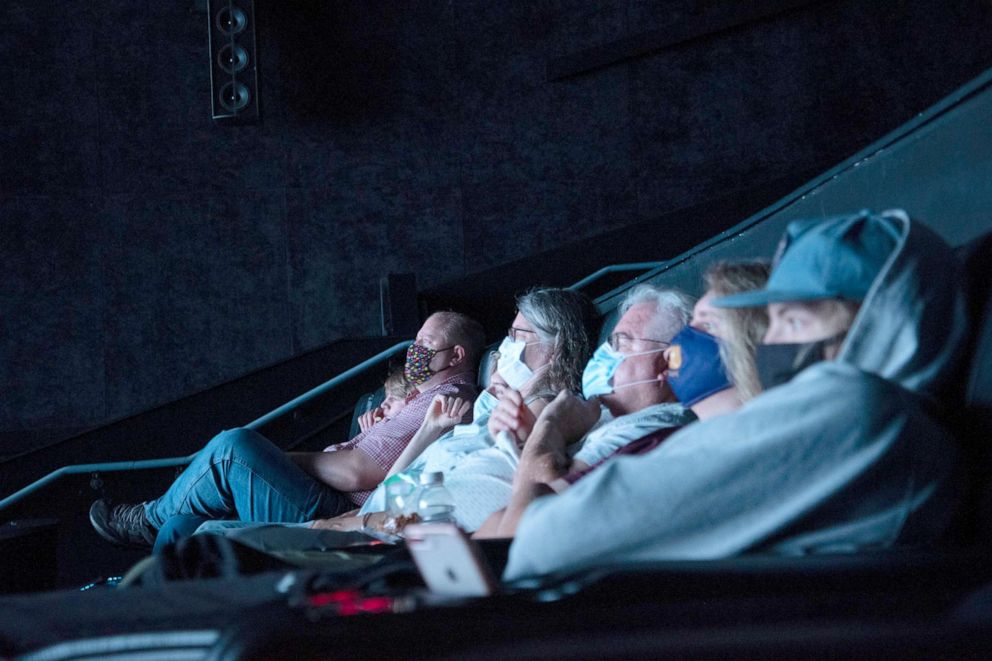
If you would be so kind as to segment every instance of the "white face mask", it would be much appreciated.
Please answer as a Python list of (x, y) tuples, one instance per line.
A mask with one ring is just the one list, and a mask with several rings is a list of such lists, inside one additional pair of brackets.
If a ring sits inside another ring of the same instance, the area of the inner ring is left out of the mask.
[[(518, 391), (535, 376), (535, 371), (531, 370), (522, 360), (522, 354), (525, 348), (533, 344), (542, 344), (542, 342), (526, 343), (522, 340), (514, 341), (505, 336), (499, 348), (499, 358), (497, 362), (497, 372), (511, 388)], [(546, 364), (537, 370), (542, 371), (546, 366)]]

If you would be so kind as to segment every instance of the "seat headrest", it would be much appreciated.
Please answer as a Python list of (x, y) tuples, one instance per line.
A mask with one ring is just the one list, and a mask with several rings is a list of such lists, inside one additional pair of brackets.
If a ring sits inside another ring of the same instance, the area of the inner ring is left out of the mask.
[(360, 426), (358, 420), (361, 415), (377, 407), (385, 400), (385, 390), (381, 387), (374, 392), (364, 394), (358, 398), (353, 411), (353, 415), (348, 438), (354, 438), (360, 431)]
[(965, 265), (972, 336), (969, 369), (964, 382), (964, 403), (968, 407), (984, 414), (983, 429), (992, 429), (992, 267), (992, 232), (978, 238), (959, 248), (959, 253)]
[(962, 402), (952, 402), (950, 422), (963, 443), (969, 475), (966, 498), (961, 513), (961, 534), (964, 540), (992, 542), (992, 270), (988, 267), (992, 259), (992, 232), (959, 247), (956, 251), (965, 267), (968, 308), (971, 332), (968, 345), (969, 359), (958, 390)]
[(485, 348), (480, 359), (477, 375), (477, 381), (480, 389), (484, 389), (489, 386), (491, 373), (493, 369), (493, 354), (499, 347), (499, 343), (493, 343)]
[(614, 327), (619, 319), (618, 309), (614, 307), (603, 316), (599, 331), (599, 338), (593, 348), (594, 350), (608, 341)]

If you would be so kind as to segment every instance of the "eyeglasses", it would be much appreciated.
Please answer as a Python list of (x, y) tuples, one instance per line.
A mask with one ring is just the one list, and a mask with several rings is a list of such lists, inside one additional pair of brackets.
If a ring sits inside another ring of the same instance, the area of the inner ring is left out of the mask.
[(527, 333), (537, 335), (536, 331), (528, 329), (517, 328), (512, 326), (507, 330), (507, 334), (510, 339), (515, 342), (518, 341), (517, 335), (521, 333)]
[(611, 348), (622, 353), (628, 353), (635, 341), (647, 342), (662, 345), (662, 349), (672, 346), (670, 342), (657, 340), (646, 338), (635, 338), (623, 332), (614, 333), (609, 336), (609, 343)]

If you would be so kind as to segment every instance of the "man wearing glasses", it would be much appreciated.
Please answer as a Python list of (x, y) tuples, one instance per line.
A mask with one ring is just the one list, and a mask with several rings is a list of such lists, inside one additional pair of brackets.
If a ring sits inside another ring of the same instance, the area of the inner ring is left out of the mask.
[[(648, 285), (639, 285), (630, 291), (619, 309), (620, 317), (607, 341), (593, 355), (583, 373), (583, 399), (570, 396), (568, 409), (559, 416), (543, 415), (537, 420), (528, 416), (520, 405), (521, 399), (511, 392), (503, 395), (489, 422), (489, 430), (495, 437), (502, 432), (529, 438), (522, 451), (518, 472), (529, 473), (514, 478), (523, 482), (548, 484), (573, 471), (582, 471), (606, 458), (628, 444), (660, 429), (684, 426), (695, 419), (693, 414), (678, 403), (666, 379), (667, 363), (664, 354), (672, 339), (688, 322), (691, 315), (691, 301), (681, 293)], [(479, 529), (478, 537), (500, 536), (502, 512), (497, 512)], [(556, 457), (552, 463), (531, 457)]]

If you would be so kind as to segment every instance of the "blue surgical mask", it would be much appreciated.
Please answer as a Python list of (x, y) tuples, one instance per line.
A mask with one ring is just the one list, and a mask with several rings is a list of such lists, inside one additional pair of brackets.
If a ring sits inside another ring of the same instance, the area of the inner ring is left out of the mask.
[(484, 432), (490, 416), (498, 404), (498, 399), (487, 390), (483, 390), (476, 399), (473, 406), (473, 419), (471, 423), (456, 425), (451, 432), (454, 437), (470, 436), (475, 437)]
[(498, 403), (498, 399), (487, 390), (483, 390), (476, 400), (473, 406), (473, 424), (481, 425), (485, 423), (491, 415)]
[(587, 399), (597, 396), (610, 394), (619, 389), (644, 383), (656, 382), (656, 379), (639, 380), (618, 385), (614, 385), (614, 375), (620, 365), (626, 358), (634, 356), (660, 352), (665, 349), (659, 349), (628, 354), (624, 354), (612, 348), (608, 342), (600, 346), (594, 353), (584, 370), (582, 382), (583, 388), (583, 396)]
[(522, 360), (522, 354), (527, 345), (542, 343), (540, 342), (526, 343), (521, 340), (514, 341), (505, 336), (498, 350), (499, 356), (497, 363), (497, 372), (513, 390), (519, 390), (535, 376), (535, 372), (528, 367)]
[(687, 325), (672, 340), (669, 355), (669, 368), (668, 381), (675, 395), (684, 406), (691, 406), (716, 393), (732, 387), (719, 354), (719, 346), (716, 337)]

